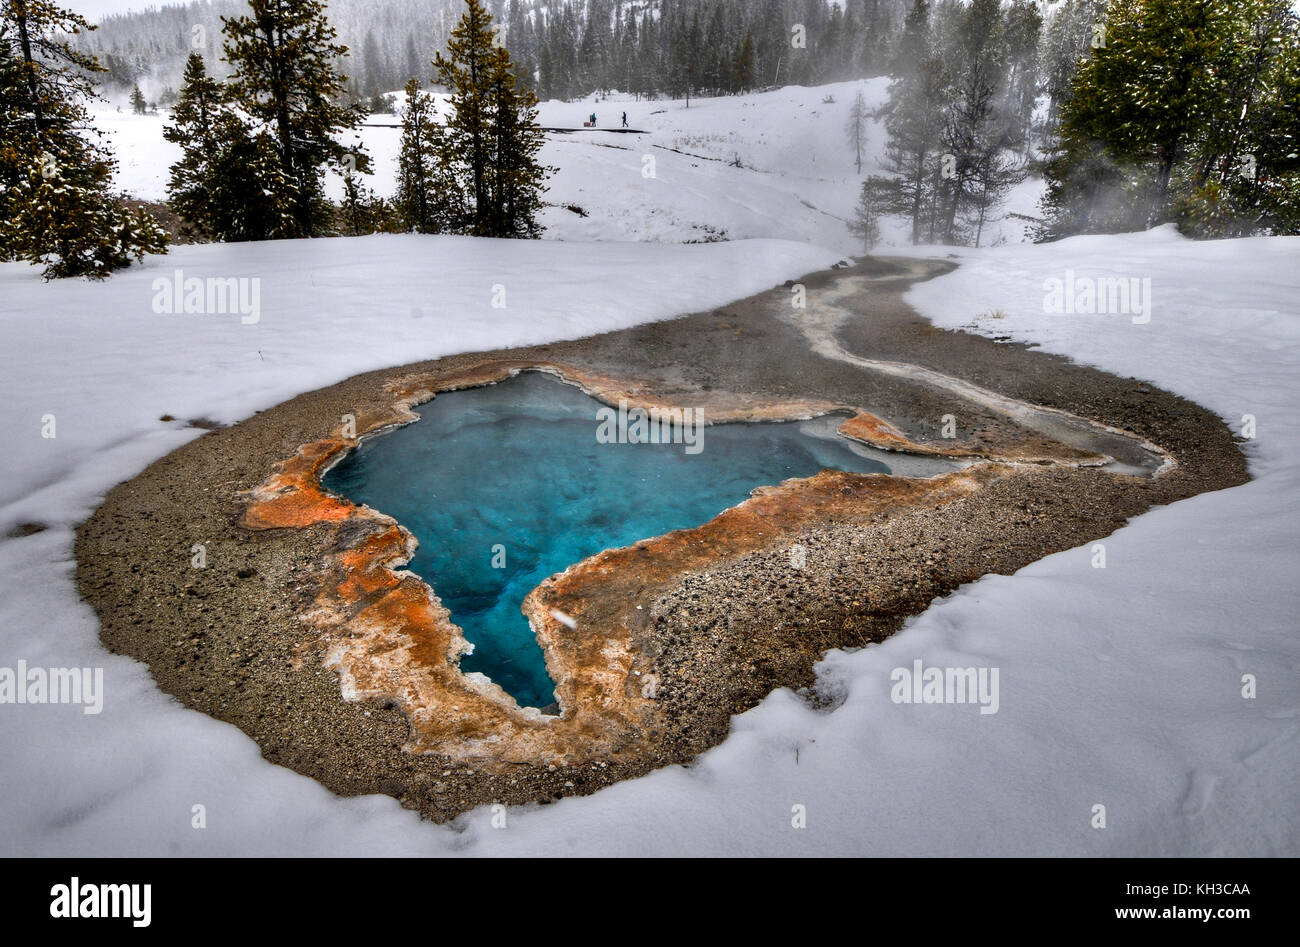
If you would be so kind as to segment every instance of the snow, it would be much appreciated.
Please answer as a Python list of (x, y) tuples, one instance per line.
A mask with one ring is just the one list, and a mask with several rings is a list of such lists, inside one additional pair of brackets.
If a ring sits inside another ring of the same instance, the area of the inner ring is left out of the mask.
[[(578, 129), (570, 134), (549, 133), (541, 155), (542, 163), (556, 168), (541, 218), (551, 239), (605, 241), (704, 242), (758, 238), (791, 239), (833, 247), (842, 254), (861, 253), (861, 242), (847, 231), (846, 220), (854, 214), (863, 177), (882, 172), (885, 132), (879, 121), (870, 123), (862, 177), (858, 175), (846, 130), (853, 98), (860, 89), (872, 111), (887, 100), (888, 78), (811, 87), (793, 86), (754, 95), (696, 99), (639, 101), (621, 94), (572, 102), (547, 101), (539, 106), (539, 123), (545, 127)], [(114, 184), (132, 195), (151, 200), (165, 199), (169, 165), (179, 159), (180, 148), (161, 138), (166, 114), (139, 116), (105, 107), (95, 113), (96, 126), (106, 133), (121, 163)], [(401, 133), (398, 115), (371, 115), (359, 138), (374, 161), (374, 174), (363, 180), (381, 196), (393, 195)], [(1014, 188), (984, 233), (983, 244), (1026, 241), (1025, 221), (1007, 214), (1037, 215), (1042, 179), (1031, 178)], [(898, 218), (883, 219), (881, 247), (901, 246), (910, 242), (910, 224)], [(613, 134), (626, 110), (630, 127), (644, 134)], [(341, 182), (333, 175), (327, 184), (334, 199), (341, 197)], [(598, 129), (582, 130), (584, 120), (595, 111)], [(653, 158), (653, 176), (647, 176), (647, 158)], [(585, 217), (566, 209), (572, 205), (583, 209)]]
[[(51, 528), (29, 537), (0, 539), (0, 666), (105, 667), (105, 707), (100, 715), (86, 717), (77, 706), (5, 704), (0, 739), (0, 852), (7, 854), (286, 851), (414, 851), (428, 845), (409, 836), (419, 821), (386, 799), (340, 801), (312, 782), (262, 762), (256, 748), (239, 730), (181, 708), (154, 686), (145, 666), (107, 654), (98, 642), (97, 621), (74, 588), (73, 531), (109, 489), (201, 432), (161, 416), (232, 422), (293, 396), (366, 370), (464, 351), (577, 337), (717, 306), (836, 261), (834, 251), (790, 242), (756, 241), (694, 247), (479, 240), (452, 237), (378, 236), (369, 238), (182, 247), (98, 284), (81, 281), (40, 282), (38, 269), (21, 264), (0, 264), (0, 319), (7, 344), (2, 386), (7, 477), (0, 487), (0, 537), (21, 523), (40, 522)], [(260, 320), (243, 326), (240, 315), (159, 315), (153, 309), (155, 278), (172, 278), (259, 278)], [(191, 804), (207, 804), (213, 830), (201, 833), (188, 827)], [(47, 415), (54, 415), (55, 438), (40, 436)], [(492, 308), (497, 285), (505, 288), (505, 309)]]
[[(0, 662), (105, 667), (107, 698), (98, 717), (64, 706), (7, 706), (0, 738), (0, 850), (7, 854), (651, 854), (1300, 854), (1300, 817), (1293, 792), (1300, 710), (1295, 629), (1300, 425), (1294, 414), (1300, 329), (1295, 310), (1296, 238), (1194, 243), (1160, 232), (966, 253), (958, 272), (914, 289), (916, 305), (941, 324), (957, 325), (982, 312), (1002, 311), (992, 328), (1198, 398), (1236, 425), (1244, 412), (1259, 418), (1251, 484), (1149, 512), (1107, 539), (1108, 569), (1092, 569), (1090, 546), (1053, 555), (1010, 577), (987, 577), (938, 602), (883, 646), (829, 654), (819, 667), (821, 689), (843, 700), (833, 712), (818, 712), (785, 690), (735, 720), (731, 737), (697, 761), (551, 806), (510, 810), (506, 830), (493, 829), (486, 809), (444, 827), (424, 824), (388, 797), (336, 798), (310, 780), (265, 762), (240, 731), (178, 706), (155, 688), (144, 666), (102, 651), (93, 615), (73, 589), (72, 530), (109, 487), (195, 435), (156, 420), (163, 413), (229, 420), (358, 371), (447, 352), (592, 332), (722, 302), (827, 261), (828, 252), (775, 242), (684, 247), (510, 242), (493, 246), (452, 238), (389, 237), (182, 249), (105, 283), (40, 283), (29, 267), (0, 266), (7, 350), (4, 431), (9, 460), (0, 522), (48, 521), (48, 531), (0, 543)], [(1112, 267), (1118, 258), (1128, 273), (1152, 277), (1157, 308), (1146, 327), (1121, 316), (1043, 316), (1041, 281), (1069, 266), (1082, 275)], [(179, 267), (191, 275), (259, 275), (263, 280), (263, 321), (242, 327), (236, 317), (154, 315), (149, 281)], [(895, 704), (889, 698), (891, 670), (921, 658), (927, 666), (1000, 667), (1000, 711), (986, 716), (972, 706)], [(490, 286), (509, 286), (508, 310), (489, 309)], [(58, 438), (39, 438), (39, 417), (56, 413)], [(209, 829), (190, 828), (191, 805), (206, 805)], [(1240, 676), (1257, 675), (1258, 699), (1242, 699)], [(1090, 828), (1093, 805), (1107, 806), (1107, 829)], [(794, 805), (806, 806), (807, 829), (791, 827)]]
[[(819, 666), (819, 689), (839, 702), (827, 712), (781, 690), (735, 720), (729, 739), (696, 761), (550, 806), (510, 809), (504, 830), (482, 808), (445, 827), (424, 823), (386, 796), (338, 799), (311, 780), (265, 762), (242, 731), (183, 708), (156, 688), (143, 664), (107, 654), (73, 583), (72, 532), (110, 488), (199, 433), (160, 415), (233, 421), (292, 396), (366, 370), (449, 353), (573, 337), (722, 304), (833, 261), (847, 249), (840, 232), (799, 200), (832, 210), (852, 186), (840, 119), (819, 110), (825, 90), (786, 90), (714, 102), (628, 104), (630, 122), (650, 128), (645, 141), (726, 158), (736, 149), (757, 172), (658, 151), (658, 180), (639, 185), (639, 153), (557, 140), (570, 157), (559, 194), (592, 212), (563, 218), (557, 236), (637, 240), (641, 243), (499, 242), (396, 236), (177, 249), (101, 283), (41, 283), (33, 267), (0, 264), (6, 474), (0, 489), (0, 536), (29, 520), (51, 527), (30, 537), (0, 539), (0, 663), (105, 668), (104, 712), (86, 716), (78, 706), (0, 705), (0, 855), (645, 854), (1300, 855), (1300, 811), (1293, 785), (1300, 766), (1300, 644), (1295, 633), (1300, 552), (1300, 312), (1300, 237), (1190, 243), (1168, 230), (980, 250), (908, 250), (960, 257), (959, 270), (913, 289), (912, 302), (937, 324), (1023, 340), (1180, 393), (1219, 413), (1235, 431), (1254, 414), (1259, 436), (1247, 443), (1253, 482), (1151, 511), (1106, 538), (1107, 569), (1093, 569), (1091, 543), (1046, 558), (1009, 577), (988, 576), (939, 601), (883, 646), (829, 653)], [(1046, 315), (1043, 281), (1075, 275), (1151, 278), (1154, 306), (1150, 323), (1136, 326), (1127, 315)], [(154, 314), (152, 281), (180, 269), (187, 276), (261, 278), (261, 318)], [(920, 658), (927, 667), (999, 667), (999, 709), (892, 703), (891, 672)], [(122, 117), (124, 172), (146, 181), (159, 165), (149, 118)], [(731, 236), (788, 236), (825, 245), (764, 240), (684, 247), (701, 224), (718, 224)], [(802, 164), (798, 141), (819, 142), (817, 173)], [(208, 829), (190, 828), (193, 805), (206, 806)], [(1242, 674), (1256, 675), (1258, 697), (1242, 698)], [(507, 308), (490, 307), (495, 284), (507, 287)], [(46, 414), (57, 418), (57, 438), (39, 436)], [(1106, 829), (1092, 828), (1094, 805), (1106, 806)], [(792, 827), (794, 807), (804, 806), (807, 828)]]

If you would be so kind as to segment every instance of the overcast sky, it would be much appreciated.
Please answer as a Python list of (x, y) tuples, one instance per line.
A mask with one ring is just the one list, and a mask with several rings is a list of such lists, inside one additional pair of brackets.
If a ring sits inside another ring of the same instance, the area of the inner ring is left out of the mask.
[(157, 7), (175, 5), (157, 0), (62, 0), (61, 5), (83, 16), (92, 23), (96, 22), (102, 17), (107, 14), (141, 10), (150, 7)]
[[(62, 5), (80, 14), (93, 23), (106, 14), (123, 12), (161, 6), (176, 5), (176, 3), (169, 3), (164, 0), (63, 0)], [(1300, 10), (1300, 0), (1292, 0), (1292, 7)]]

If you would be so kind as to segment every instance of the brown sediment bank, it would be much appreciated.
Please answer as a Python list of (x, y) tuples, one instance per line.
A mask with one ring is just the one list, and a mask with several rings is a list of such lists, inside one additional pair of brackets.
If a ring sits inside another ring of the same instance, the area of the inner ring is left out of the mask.
[[(1148, 507), (1245, 481), (1245, 462), (1224, 425), (1210, 413), (1173, 395), (1019, 346), (934, 329), (902, 303), (901, 291), (945, 265), (870, 259), (850, 269), (808, 276), (809, 308), (837, 306), (838, 318), (819, 342), (791, 312), (789, 292), (778, 289), (714, 311), (573, 342), (448, 358), (364, 375), (300, 397), (188, 444), (115, 489), (77, 535), (78, 586), (100, 615), (106, 645), (147, 662), (161, 687), (184, 703), (244, 728), (270, 759), (306, 773), (340, 794), (385, 792), (440, 820), (485, 802), (544, 802), (691, 758), (724, 738), (731, 718), (777, 687), (813, 685), (812, 665), (826, 649), (881, 641), (938, 595), (989, 572), (1008, 573), (1044, 555), (1102, 537)], [(704, 408), (710, 421), (806, 417), (848, 410), (841, 432), (893, 450), (999, 459), (927, 480), (831, 473), (768, 487), (706, 524), (600, 554), (544, 582), (524, 603), (557, 685), (560, 716), (521, 710), (492, 684), (459, 674), (460, 634), (426, 584), (399, 567), (410, 555), (410, 539), (396, 522), (320, 490), (319, 473), (362, 435), (411, 419), (410, 407), (442, 390), (490, 383), (523, 369), (549, 370), (606, 402)], [(1132, 434), (1166, 451), (1174, 463), (1158, 478), (1125, 477), (1091, 466), (1102, 459), (1024, 426), (1002, 403), (1011, 398)], [(918, 364), (930, 382), (865, 369), (865, 362)], [(208, 568), (190, 569), (190, 548), (205, 544)], [(957, 439), (940, 434), (945, 415), (959, 419)]]

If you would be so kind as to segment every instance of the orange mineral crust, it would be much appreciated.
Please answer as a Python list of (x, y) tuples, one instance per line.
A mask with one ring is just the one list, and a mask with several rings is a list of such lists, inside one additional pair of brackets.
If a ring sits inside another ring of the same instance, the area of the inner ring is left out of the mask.
[[(321, 636), (324, 665), (338, 673), (344, 698), (395, 701), (411, 722), (407, 751), (435, 753), (490, 768), (520, 763), (564, 765), (645, 753), (659, 726), (654, 691), (655, 672), (637, 629), (650, 605), (687, 575), (754, 552), (777, 553), (805, 528), (830, 520), (853, 520), (914, 505), (945, 505), (1015, 471), (1007, 465), (983, 464), (928, 480), (830, 471), (753, 491), (751, 498), (702, 525), (596, 555), (547, 580), (527, 597), (523, 608), (537, 636), (556, 687), (558, 717), (521, 707), (485, 676), (460, 672), (459, 659), (470, 647), (431, 587), (402, 568), (414, 553), (414, 538), (391, 518), (325, 492), (319, 476), (360, 437), (416, 418), (410, 407), (443, 391), (494, 383), (525, 370), (549, 371), (605, 402), (645, 407), (700, 407), (711, 421), (801, 419), (845, 408), (829, 402), (763, 400), (728, 394), (699, 393), (692, 404), (670, 403), (630, 383), (557, 364), (495, 360), (435, 378), (420, 374), (402, 377), (387, 386), (394, 399), (391, 410), (355, 419), (355, 431), (303, 446), (262, 485), (249, 492), (240, 525), (255, 530), (335, 524), (335, 539), (317, 574), (319, 593), (302, 621)], [(928, 453), (886, 422), (859, 410), (842, 428), (844, 434), (896, 449)]]
[(351, 445), (347, 441), (332, 439), (302, 445), (295, 456), (281, 463), (277, 472), (254, 492), (255, 501), (246, 507), (241, 524), (251, 529), (303, 527), (322, 522), (336, 522), (346, 519), (351, 513), (351, 504), (324, 491), (320, 486), (319, 478), (329, 461)]
[[(1044, 556), (1104, 537), (1149, 508), (1249, 482), (1246, 460), (1220, 416), (1174, 395), (1023, 346), (936, 328), (908, 307), (902, 295), (916, 282), (953, 269), (952, 263), (867, 258), (842, 271), (808, 276), (807, 308), (792, 307), (786, 286), (706, 312), (583, 338), (488, 353), (466, 353), (360, 374), (267, 408), (230, 427), (212, 427), (112, 490), (76, 532), (77, 589), (97, 614), (105, 647), (146, 663), (159, 687), (184, 705), (242, 729), (268, 759), (347, 797), (384, 793), (440, 823), (489, 804), (545, 805), (691, 760), (727, 739), (735, 718), (783, 687), (812, 708), (829, 708), (838, 694), (817, 668), (827, 650), (884, 641), (934, 600), (985, 574), (1009, 575)], [(707, 523), (597, 554), (540, 583), (523, 604), (557, 690), (556, 716), (521, 707), (484, 676), (461, 672), (465, 637), (431, 586), (408, 571), (416, 541), (395, 519), (326, 492), (320, 477), (366, 437), (417, 419), (413, 407), (443, 392), (498, 383), (524, 371), (546, 371), (610, 407), (695, 409), (705, 423), (823, 418), (816, 428), (899, 454), (896, 471), (966, 467), (925, 480), (828, 472), (763, 488)], [(205, 545), (205, 568), (178, 568), (197, 541)], [(919, 456), (960, 458), (946, 465)]]
[(885, 420), (867, 412), (859, 412), (839, 425), (838, 433), (884, 450), (958, 458), (981, 458), (1010, 463), (1059, 464), (1077, 466), (1097, 466), (1106, 463), (1106, 457), (1041, 437), (1027, 438), (994, 437), (984, 432), (979, 442), (953, 440), (941, 445), (915, 442)]

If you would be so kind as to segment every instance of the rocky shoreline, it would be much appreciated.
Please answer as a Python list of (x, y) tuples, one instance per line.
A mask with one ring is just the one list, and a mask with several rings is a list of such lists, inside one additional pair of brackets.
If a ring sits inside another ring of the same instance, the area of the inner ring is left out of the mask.
[[(186, 445), (113, 490), (77, 535), (78, 588), (99, 615), (106, 646), (147, 662), (160, 686), (189, 706), (241, 727), (269, 759), (311, 776), (339, 794), (387, 793), (434, 819), (445, 819), (484, 803), (543, 803), (692, 758), (725, 737), (731, 717), (784, 685), (823, 705), (835, 699), (815, 691), (812, 666), (827, 649), (883, 640), (935, 598), (985, 573), (1009, 573), (1049, 553), (1099, 539), (1149, 507), (1246, 481), (1245, 461), (1218, 417), (1174, 395), (1019, 346), (936, 329), (901, 302), (906, 286), (947, 266), (868, 258), (852, 268), (806, 277), (810, 298), (847, 277), (880, 280), (870, 292), (836, 296), (849, 315), (835, 330), (836, 342), (856, 357), (912, 363), (1014, 398), (1124, 430), (1166, 451), (1172, 462), (1158, 478), (1122, 476), (1086, 465), (1088, 456), (932, 385), (874, 372), (819, 354), (789, 316), (789, 291), (779, 288), (718, 310), (576, 341), (502, 352), (469, 354), (367, 374), (306, 394)], [(809, 416), (847, 409), (857, 412), (842, 431), (896, 449), (1003, 459), (926, 481), (829, 473), (769, 488), (702, 527), (601, 554), (543, 583), (526, 604), (560, 691), (561, 716), (543, 719), (458, 673), (456, 631), (422, 582), (394, 569), (410, 551), (395, 523), (312, 488), (320, 470), (356, 437), (408, 419), (409, 407), (440, 389), (480, 385), (522, 368), (554, 371), (606, 401), (708, 406), (710, 419)], [(549, 617), (552, 609), (580, 616), (581, 636)], [(940, 419), (956, 414), (962, 436), (943, 438)], [(207, 568), (190, 568), (192, 544), (205, 544)], [(791, 568), (790, 546), (804, 550), (800, 568)]]

